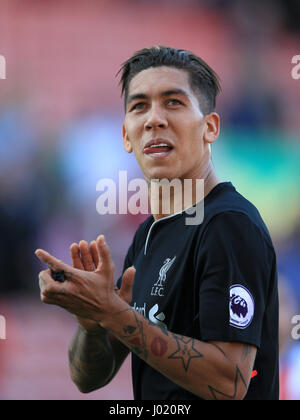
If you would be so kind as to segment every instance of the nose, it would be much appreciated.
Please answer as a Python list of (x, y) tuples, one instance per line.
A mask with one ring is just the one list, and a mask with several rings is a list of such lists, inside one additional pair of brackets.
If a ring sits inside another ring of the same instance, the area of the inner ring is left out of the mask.
[(145, 123), (145, 128), (148, 132), (152, 129), (159, 128), (167, 128), (168, 126), (168, 122), (165, 114), (161, 107), (157, 105), (153, 105), (147, 114), (147, 117)]

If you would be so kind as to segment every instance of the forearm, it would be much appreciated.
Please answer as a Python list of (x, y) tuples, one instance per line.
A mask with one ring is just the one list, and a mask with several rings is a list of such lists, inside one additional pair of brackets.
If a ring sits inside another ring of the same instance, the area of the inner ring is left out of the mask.
[(111, 379), (115, 367), (115, 363), (112, 348), (107, 331), (100, 327), (96, 330), (88, 331), (79, 326), (76, 333), (71, 342), (69, 349), (69, 366), (72, 379), (81, 392), (90, 392), (100, 388), (107, 384)]
[(247, 390), (247, 384), (239, 367), (233, 363), (221, 349), (212, 344), (203, 342), (164, 330), (151, 323), (141, 315), (127, 305), (127, 308), (115, 313), (102, 323), (108, 329), (133, 352), (155, 369), (183, 388), (205, 399), (241, 399)]

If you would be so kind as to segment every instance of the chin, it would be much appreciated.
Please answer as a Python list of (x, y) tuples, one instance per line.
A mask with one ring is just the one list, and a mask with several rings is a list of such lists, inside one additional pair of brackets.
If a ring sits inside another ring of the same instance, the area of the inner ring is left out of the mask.
[(170, 170), (170, 169), (165, 168), (163, 169), (159, 169), (152, 171), (146, 175), (147, 180), (150, 181), (152, 180), (150, 179), (157, 179), (161, 180), (162, 179), (169, 179), (169, 180), (173, 179), (178, 178), (178, 176), (175, 172)]

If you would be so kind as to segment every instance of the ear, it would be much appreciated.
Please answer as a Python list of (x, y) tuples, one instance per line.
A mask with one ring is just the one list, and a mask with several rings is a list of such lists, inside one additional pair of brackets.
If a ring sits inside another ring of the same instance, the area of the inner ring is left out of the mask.
[(127, 153), (132, 153), (133, 149), (130, 141), (125, 127), (125, 123), (123, 123), (122, 128), (122, 132), (123, 144), (124, 148)]
[(204, 135), (204, 141), (208, 143), (212, 143), (216, 141), (219, 135), (220, 131), (220, 117), (217, 113), (213, 112), (205, 116), (206, 124)]

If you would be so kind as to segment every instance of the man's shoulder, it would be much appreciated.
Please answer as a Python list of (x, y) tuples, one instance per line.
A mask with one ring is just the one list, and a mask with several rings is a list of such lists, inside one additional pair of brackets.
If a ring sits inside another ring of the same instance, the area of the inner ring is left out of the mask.
[(136, 234), (143, 235), (146, 233), (146, 235), (151, 225), (154, 221), (154, 219), (152, 215), (151, 215), (145, 219), (138, 227), (136, 231)]
[(205, 200), (205, 215), (209, 219), (219, 214), (231, 213), (242, 214), (249, 217), (252, 222), (259, 225), (264, 223), (262, 218), (256, 206), (235, 189), (231, 182), (225, 182), (217, 185), (208, 196)]
[(212, 212), (236, 211), (245, 212), (252, 214), (258, 215), (259, 213), (257, 209), (253, 203), (252, 203), (240, 193), (236, 189), (231, 182), (223, 182), (216, 185), (216, 186), (208, 195), (204, 200), (205, 209), (207, 213)]
[(255, 226), (256, 229), (271, 245), (272, 243), (269, 231), (260, 213), (256, 206), (239, 192), (236, 189), (231, 182), (226, 182), (217, 185), (205, 202), (203, 229), (223, 226), (234, 225), (239, 226), (241, 230), (246, 225), (250, 225)]

